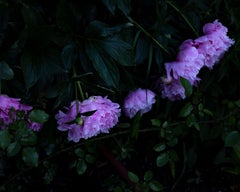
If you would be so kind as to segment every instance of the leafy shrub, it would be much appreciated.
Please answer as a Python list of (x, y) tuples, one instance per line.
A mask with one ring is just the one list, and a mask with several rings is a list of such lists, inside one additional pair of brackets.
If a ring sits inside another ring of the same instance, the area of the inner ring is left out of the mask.
[[(239, 3), (232, 0), (173, 1), (157, 0), (144, 1), (128, 0), (119, 1), (115, 0), (90, 1), (60, 0), (47, 1), (31, 0), (0, 0), (0, 149), (0, 191), (66, 191), (88, 189), (88, 191), (112, 191), (117, 192), (140, 191), (231, 191), (237, 190), (240, 176), (240, 101), (238, 76), (240, 71), (239, 52)], [(172, 96), (164, 87), (170, 86)], [(144, 92), (134, 95), (136, 89)]]

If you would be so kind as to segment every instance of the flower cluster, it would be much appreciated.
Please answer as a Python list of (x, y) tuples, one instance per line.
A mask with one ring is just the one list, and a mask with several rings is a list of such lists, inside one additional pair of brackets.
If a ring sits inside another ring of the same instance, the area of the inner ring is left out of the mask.
[(72, 101), (70, 107), (66, 108), (67, 112), (60, 111), (56, 114), (55, 118), (57, 119), (58, 126), (58, 130), (63, 131), (68, 131), (68, 140), (71, 141), (78, 142), (82, 138), (87, 139), (94, 136), (98, 135), (100, 133), (108, 133), (110, 128), (114, 127), (118, 123), (118, 119), (120, 116), (121, 110), (119, 104), (113, 102), (106, 97), (96, 96), (92, 96), (82, 102), (76, 101)]
[(151, 110), (152, 109), (152, 105), (156, 102), (155, 97), (156, 96), (155, 93), (148, 89), (143, 89), (139, 88), (134, 91), (130, 92), (125, 99), (123, 104), (123, 108), (125, 115), (129, 117), (129, 118), (133, 118), (139, 110), (141, 115)]
[(194, 40), (190, 39), (183, 42), (180, 46), (176, 61), (170, 62), (165, 63), (166, 77), (161, 77), (162, 89), (162, 97), (167, 98), (173, 101), (174, 100), (185, 99), (185, 91), (180, 81), (181, 77), (188, 80), (193, 86), (197, 86), (200, 79), (197, 76), (201, 68), (205, 66), (212, 70), (214, 64), (218, 63), (230, 46), (234, 44), (234, 40), (229, 38), (227, 35), (228, 29), (224, 26), (217, 20), (212, 23), (208, 23), (204, 25), (203, 30), (205, 35), (198, 38)]
[(36, 122), (32, 122), (28, 117), (28, 112), (32, 110), (32, 106), (25, 105), (20, 103), (20, 100), (22, 99), (17, 98), (13, 98), (9, 97), (6, 95), (0, 95), (0, 130), (3, 129), (4, 129), (9, 125), (16, 121), (21, 120), (25, 120), (29, 128), (30, 128), (35, 131), (39, 131), (41, 129), (42, 125), (42, 124)]

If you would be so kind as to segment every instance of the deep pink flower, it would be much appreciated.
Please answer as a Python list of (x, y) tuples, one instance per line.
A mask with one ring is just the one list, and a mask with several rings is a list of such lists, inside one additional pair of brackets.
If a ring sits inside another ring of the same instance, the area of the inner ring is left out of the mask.
[[(21, 99), (17, 98), (13, 98), (9, 97), (6, 95), (0, 95), (0, 129), (6, 128), (7, 126), (17, 120), (23, 119), (27, 121), (27, 124), (32, 125), (28, 128), (34, 129), (32, 130), (37, 131), (41, 128), (41, 127), (43, 125), (39, 124), (37, 129), (34, 121), (29, 124), (28, 113), (31, 109), (32, 111), (32, 106), (25, 105), (21, 103), (20, 102)], [(23, 112), (23, 113), (20, 117), (18, 114), (19, 112)], [(34, 124), (31, 124), (32, 123)]]
[(150, 90), (148, 89), (143, 89), (139, 88), (135, 90), (130, 92), (125, 99), (123, 104), (123, 108), (125, 115), (129, 117), (129, 118), (133, 118), (139, 110), (141, 115), (151, 110), (152, 109), (152, 105), (156, 102), (155, 98), (156, 94)]
[[(161, 85), (163, 85), (161, 89), (162, 89), (162, 98), (167, 98), (172, 101), (184, 99), (186, 98), (185, 94), (185, 90), (180, 81), (180, 79), (173, 79), (169, 82), (166, 82)], [(161, 81), (163, 82), (167, 80), (162, 79)]]
[(118, 123), (118, 119), (120, 116), (121, 112), (119, 104), (113, 102), (106, 97), (97, 96), (93, 96), (81, 102), (77, 101), (71, 102), (70, 108), (66, 108), (67, 112), (65, 113), (61, 111), (58, 112), (55, 117), (57, 119), (58, 127), (59, 131), (68, 131), (68, 140), (71, 141), (78, 142), (82, 138), (87, 139), (91, 137), (95, 136), (101, 133), (108, 133), (110, 128), (114, 127)]
[(167, 78), (161, 77), (162, 97), (165, 98), (169, 98), (170, 100), (174, 100), (181, 99), (185, 98), (183, 90), (184, 90), (180, 82), (180, 77), (187, 79), (193, 86), (197, 86), (200, 80), (197, 76), (202, 67), (206, 66), (210, 69), (212, 69), (214, 65), (220, 61), (226, 51), (234, 44), (234, 40), (229, 38), (227, 34), (228, 29), (216, 20), (212, 23), (208, 23), (204, 25), (203, 29), (204, 35), (194, 40), (190, 39), (183, 42), (180, 46), (176, 61), (170, 62), (165, 63), (166, 77)]

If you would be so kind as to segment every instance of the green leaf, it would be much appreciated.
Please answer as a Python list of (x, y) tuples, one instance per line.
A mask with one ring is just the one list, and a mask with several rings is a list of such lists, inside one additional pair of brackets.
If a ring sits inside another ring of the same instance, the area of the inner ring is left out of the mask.
[(238, 131), (233, 131), (229, 133), (228, 133), (225, 139), (225, 146), (228, 147), (234, 147), (235, 145), (239, 145), (240, 143), (240, 135)]
[(1, 79), (5, 80), (9, 80), (13, 78), (14, 74), (14, 73), (13, 71), (5, 61), (1, 61), (0, 64), (0, 81)]
[(135, 138), (137, 138), (139, 133), (140, 126), (141, 120), (141, 113), (139, 110), (133, 118), (131, 130), (131, 136)]
[(179, 116), (182, 117), (186, 117), (190, 114), (193, 109), (193, 107), (191, 103), (189, 102), (187, 102), (184, 107), (180, 110)]
[(115, 14), (116, 4), (116, 0), (102, 0), (103, 3), (107, 8), (113, 15)]
[(86, 45), (86, 51), (89, 57), (92, 62), (95, 69), (97, 71), (99, 75), (104, 81), (108, 86), (117, 88), (119, 83), (120, 78), (119, 71), (114, 61), (102, 52), (101, 48), (97, 46), (97, 44), (89, 42)]
[(38, 166), (39, 156), (35, 148), (31, 147), (27, 147), (23, 149), (22, 153), (22, 157), (23, 161), (27, 164), (25, 165), (36, 167)]
[(78, 157), (83, 158), (85, 157), (85, 151), (83, 149), (79, 148), (78, 148), (74, 150), (74, 152)]
[(92, 110), (94, 111), (89, 111), (81, 113), (79, 113), (83, 116), (90, 116), (94, 114), (97, 110)]
[(139, 182), (139, 177), (135, 174), (132, 172), (128, 171), (128, 177), (132, 182), (137, 183)]
[(192, 86), (188, 80), (182, 77), (181, 76), (180, 81), (185, 90), (185, 94), (187, 98), (188, 97), (192, 94), (193, 88), (192, 90)]
[(137, 64), (141, 64), (145, 62), (148, 57), (149, 51), (150, 42), (149, 39), (147, 39), (143, 37), (140, 36), (140, 39), (139, 37), (136, 45), (135, 56), (135, 61)]
[(23, 70), (24, 78), (27, 88), (31, 88), (32, 86), (36, 84), (39, 79), (42, 78), (46, 79), (46, 76), (51, 76), (51, 75), (64, 72), (64, 71), (60, 66), (61, 63), (60, 58), (60, 54), (57, 50), (53, 49), (49, 49), (45, 48), (47, 49), (42, 50), (37, 53), (30, 51), (28, 51), (24, 52), (21, 58), (21, 65)]
[(11, 141), (9, 131), (6, 129), (2, 130), (0, 130), (0, 148), (2, 149), (6, 149), (9, 145)]
[(175, 178), (176, 168), (175, 163), (176, 162), (170, 159), (169, 162), (171, 173), (173, 177), (174, 178)]
[(77, 163), (77, 166), (76, 167), (78, 175), (81, 175), (85, 173), (87, 169), (87, 165), (83, 159), (79, 159)]
[(151, 119), (151, 123), (153, 126), (160, 127), (161, 125), (161, 121), (158, 119)]
[(159, 191), (163, 190), (163, 185), (158, 182), (159, 181), (154, 180), (149, 182), (149, 186), (152, 191)]
[(86, 162), (90, 163), (94, 163), (96, 159), (97, 158), (93, 155), (89, 154), (87, 154), (85, 159), (86, 161)]
[(16, 135), (19, 139), (20, 144), (23, 145), (32, 145), (36, 144), (37, 140), (37, 137), (34, 131), (30, 129), (25, 125), (27, 124), (21, 123), (23, 124), (19, 123), (19, 125), (17, 126), (19, 126), (17, 130)]
[(150, 181), (153, 177), (153, 172), (148, 170), (149, 171), (145, 172), (144, 177), (144, 181)]
[(19, 152), (21, 148), (21, 144), (20, 146), (19, 142), (14, 142), (10, 144), (7, 148), (7, 152), (8, 156), (12, 157), (13, 156), (17, 155)]
[(167, 164), (169, 160), (169, 156), (168, 156), (167, 152), (163, 152), (165, 153), (161, 153), (160, 156), (159, 154), (156, 160), (156, 163), (158, 167), (162, 167)]
[(176, 137), (172, 138), (167, 142), (168, 147), (169, 146), (170, 147), (176, 146), (178, 142), (178, 138)]
[(160, 152), (164, 150), (165, 150), (166, 146), (164, 143), (158, 143), (160, 144), (156, 144), (154, 147), (154, 149), (156, 152)]
[(122, 1), (116, 0), (102, 0), (102, 1), (109, 11), (110, 11), (114, 16), (115, 12), (117, 6), (124, 14), (128, 15), (130, 13), (131, 7), (131, 0), (120, 0)]
[(72, 44), (67, 44), (63, 49), (61, 55), (62, 60), (64, 67), (66, 70), (70, 70), (75, 63), (77, 58), (77, 54), (76, 47)]
[(43, 124), (44, 123), (48, 120), (49, 116), (46, 112), (42, 110), (37, 110), (36, 109), (32, 110), (29, 114), (29, 117), (32, 122), (35, 122)]
[(33, 86), (36, 83), (40, 76), (40, 70), (38, 66), (36, 65), (34, 65), (33, 59), (30, 53), (26, 52), (26, 54), (25, 52), (21, 58), (21, 63), (23, 70), (24, 78), (27, 88), (29, 88)]
[(87, 27), (85, 31), (85, 35), (89, 38), (93, 40), (102, 51), (109, 57), (110, 57), (117, 63), (124, 66), (133, 66), (135, 65), (133, 61), (133, 53), (132, 46), (128, 43), (124, 41), (119, 37), (119, 33), (120, 31), (125, 29), (125, 26), (119, 26), (111, 27), (106, 24), (96, 20), (90, 23)]
[(117, 5), (120, 10), (126, 15), (128, 15), (130, 13), (131, 9), (131, 0), (120, 0), (122, 1), (117, 0)]

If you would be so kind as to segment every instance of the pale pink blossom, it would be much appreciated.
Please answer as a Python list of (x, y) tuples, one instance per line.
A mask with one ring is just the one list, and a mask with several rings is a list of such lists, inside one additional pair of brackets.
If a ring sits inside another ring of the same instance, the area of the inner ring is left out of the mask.
[(29, 126), (32, 130), (37, 131), (41, 129), (42, 125), (42, 124), (34, 122), (31, 122), (28, 117), (28, 112), (32, 110), (33, 107), (20, 103), (21, 99), (19, 98), (12, 98), (6, 95), (0, 95), (0, 129), (8, 128), (6, 127), (17, 120), (25, 120)]
[(124, 100), (123, 106), (124, 114), (130, 118), (133, 118), (139, 110), (141, 115), (148, 112), (152, 109), (152, 105), (156, 102), (155, 96), (157, 95), (155, 93), (148, 89), (145, 89), (139, 88), (135, 90), (130, 92), (126, 97)]
[(120, 105), (111, 101), (106, 97), (96, 96), (92, 96), (82, 102), (76, 101), (72, 101), (70, 107), (66, 108), (67, 112), (60, 111), (56, 114), (55, 118), (57, 119), (58, 126), (58, 130), (63, 131), (68, 131), (68, 140), (70, 141), (77, 142), (81, 139), (87, 139), (97, 135), (101, 133), (109, 133), (109, 130), (115, 126), (118, 122), (119, 116), (120, 118), (121, 112)]
[(168, 98), (171, 100), (177, 100), (185, 98), (183, 90), (184, 90), (180, 82), (181, 77), (189, 81), (192, 86), (197, 86), (200, 80), (201, 79), (197, 76), (202, 67), (206, 66), (210, 69), (212, 69), (214, 65), (220, 61), (227, 50), (234, 44), (234, 40), (227, 36), (228, 29), (224, 26), (217, 20), (212, 23), (208, 23), (203, 26), (203, 31), (205, 35), (201, 36), (194, 40), (190, 39), (186, 40), (180, 45), (178, 55), (177, 53), (176, 61), (170, 62), (165, 63), (166, 78), (160, 77), (163, 81), (161, 82), (162, 92), (162, 98)]

